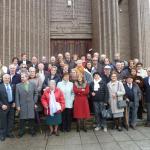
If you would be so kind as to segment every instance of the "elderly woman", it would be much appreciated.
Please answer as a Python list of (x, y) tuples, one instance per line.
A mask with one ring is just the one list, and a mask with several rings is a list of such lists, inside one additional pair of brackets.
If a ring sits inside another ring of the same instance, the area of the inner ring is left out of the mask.
[(103, 128), (104, 132), (107, 132), (107, 130), (106, 117), (105, 119), (102, 115), (102, 110), (105, 109), (105, 105), (107, 104), (109, 96), (108, 89), (106, 84), (102, 79), (100, 76), (99, 72), (95, 72), (93, 75), (94, 80), (90, 85), (90, 93), (94, 108), (96, 121), (97, 125), (96, 129), (95, 127), (95, 131), (97, 131), (101, 129), (99, 128)]
[(30, 130), (30, 134), (33, 136), (35, 135), (35, 131), (34, 124), (35, 114), (34, 110), (37, 106), (36, 105), (38, 97), (38, 94), (37, 89), (34, 83), (29, 82), (28, 77), (29, 79), (29, 74), (26, 72), (21, 74), (21, 78), (22, 82), (16, 85), (16, 94), (15, 96), (17, 111), (21, 112), (20, 113), (20, 124), (19, 137), (22, 137), (24, 135), (25, 129), (25, 122), (28, 121)]
[(122, 131), (121, 123), (121, 119), (123, 116), (124, 109), (122, 108), (123, 109), (119, 109), (117, 106), (117, 101), (119, 101), (123, 100), (123, 96), (125, 95), (125, 90), (122, 82), (117, 80), (117, 75), (116, 73), (112, 73), (111, 77), (111, 81), (107, 84), (109, 92), (109, 102), (111, 106), (111, 109), (112, 111), (115, 124), (115, 127), (119, 130), (117, 131)]
[(65, 131), (69, 132), (71, 129), (72, 116), (72, 112), (74, 97), (73, 87), (73, 83), (69, 81), (69, 75), (70, 74), (66, 73), (63, 75), (63, 79), (62, 81), (58, 83), (57, 87), (60, 88), (64, 95), (65, 99), (66, 107), (62, 114), (62, 130)]
[(65, 107), (65, 103), (64, 96), (62, 92), (59, 88), (56, 87), (56, 82), (54, 80), (50, 80), (49, 83), (49, 87), (47, 88), (46, 89), (43, 94), (41, 100), (42, 104), (44, 108), (44, 112), (47, 117), (46, 119), (46, 123), (49, 127), (50, 131), (49, 135), (51, 136), (54, 132), (56, 136), (59, 136), (58, 127), (62, 122), (61, 113), (64, 109)]
[(78, 119), (77, 120), (77, 132), (80, 132), (80, 125), (82, 120), (83, 122), (83, 131), (87, 132), (86, 125), (86, 119), (90, 118), (90, 113), (88, 101), (87, 96), (88, 98), (89, 90), (89, 86), (84, 80), (83, 76), (81, 75), (79, 75), (77, 80), (74, 84), (73, 89), (75, 94), (74, 107), (74, 118)]

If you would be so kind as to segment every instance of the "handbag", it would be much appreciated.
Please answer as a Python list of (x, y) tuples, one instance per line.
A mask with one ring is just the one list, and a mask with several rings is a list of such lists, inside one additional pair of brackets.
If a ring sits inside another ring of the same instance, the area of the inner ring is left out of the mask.
[(118, 109), (121, 109), (126, 107), (127, 105), (126, 101), (124, 100), (117, 100), (117, 105)]
[[(122, 99), (123, 100), (118, 100), (118, 95), (117, 97), (117, 108), (120, 109), (125, 108), (127, 105), (126, 100)], [(119, 81), (118, 83), (118, 91), (119, 89)]]
[(101, 114), (103, 118), (108, 119), (112, 118), (112, 113), (111, 108), (105, 109), (107, 108), (103, 108)]

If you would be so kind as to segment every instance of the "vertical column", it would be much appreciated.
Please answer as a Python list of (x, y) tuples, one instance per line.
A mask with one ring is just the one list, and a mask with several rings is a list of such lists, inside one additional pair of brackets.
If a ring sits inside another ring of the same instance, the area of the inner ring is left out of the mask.
[(136, 57), (140, 59), (140, 60), (145, 66), (146, 67), (150, 66), (150, 37), (150, 16), (149, 9), (150, 11), (149, 4), (149, 0), (145, 0), (143, 1), (139, 0), (135, 0), (133, 1), (129, 1), (129, 7), (130, 17), (130, 21), (131, 45), (131, 53), (133, 58)]
[(115, 52), (119, 52), (119, 13), (118, 4), (118, 0), (94, 0), (93, 2), (92, 0), (93, 24), (93, 48), (100, 52), (100, 53), (104, 53), (107, 54), (108, 57), (112, 58)]

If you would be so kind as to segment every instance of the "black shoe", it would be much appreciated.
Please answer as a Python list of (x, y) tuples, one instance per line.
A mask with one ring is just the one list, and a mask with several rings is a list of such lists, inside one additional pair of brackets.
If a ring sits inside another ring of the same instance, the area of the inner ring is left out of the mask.
[(48, 135), (48, 136), (52, 136), (53, 132), (49, 132)]
[(119, 126), (118, 129), (119, 133), (120, 132), (123, 130), (122, 127)]
[(23, 137), (24, 133), (25, 132), (19, 132), (18, 136), (19, 138)]
[(87, 132), (87, 130), (85, 126), (83, 129), (84, 132)]
[(0, 136), (0, 141), (5, 141), (5, 137), (3, 135), (1, 138)]
[(145, 127), (150, 127), (150, 123), (145, 123)]
[(13, 133), (10, 133), (5, 136), (9, 138), (14, 138), (15, 137)]
[(131, 125), (129, 126), (134, 130), (136, 130), (135, 126)]
[(57, 130), (55, 133), (56, 136), (59, 136), (59, 132)]

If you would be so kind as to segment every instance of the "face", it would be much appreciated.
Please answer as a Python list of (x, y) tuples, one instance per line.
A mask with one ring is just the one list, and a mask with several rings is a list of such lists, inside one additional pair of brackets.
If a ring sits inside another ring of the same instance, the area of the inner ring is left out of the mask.
[(148, 68), (147, 73), (150, 78), (150, 69), (149, 70)]
[(134, 67), (134, 62), (132, 60), (129, 64), (130, 67)]
[(83, 81), (82, 76), (79, 76), (78, 79), (79, 82), (82, 82)]
[(115, 58), (116, 60), (120, 60), (120, 54), (116, 53), (118, 54), (115, 54)]
[(122, 69), (122, 64), (120, 63), (116, 63), (116, 67), (118, 70)]
[(65, 75), (63, 78), (63, 80), (68, 81), (69, 81), (69, 75)]
[(127, 78), (126, 80), (128, 84), (129, 84), (133, 83), (133, 79), (131, 78)]
[(87, 59), (90, 60), (91, 58), (91, 54), (87, 54)]
[(93, 57), (99, 58), (99, 53), (95, 52), (97, 53), (94, 53)]
[(6, 84), (10, 83), (10, 75), (6, 74), (3, 76), (3, 83)]
[(51, 68), (51, 74), (54, 75), (56, 74), (57, 70), (55, 68)]
[(13, 64), (17, 65), (18, 64), (18, 60), (16, 59), (14, 59)]
[(104, 64), (108, 65), (109, 63), (110, 65), (109, 59), (107, 58), (104, 59)]
[(10, 65), (9, 68), (9, 70), (11, 74), (15, 74), (16, 70), (16, 67), (14, 65)]
[(65, 57), (66, 59), (70, 59), (70, 53), (65, 53)]
[(137, 73), (135, 69), (132, 69), (131, 71), (131, 75), (135, 76)]
[(111, 79), (113, 81), (117, 81), (117, 75), (116, 74), (112, 74)]
[(82, 60), (78, 60), (77, 62), (77, 66), (80, 67), (82, 66)]
[(32, 69), (28, 72), (30, 73), (30, 77), (33, 78), (36, 76), (36, 71), (33, 69)]
[(62, 54), (58, 54), (58, 59), (62, 60), (63, 59), (63, 55)]
[(25, 61), (27, 58), (26, 54), (25, 56), (24, 54), (22, 57), (22, 61), (23, 59)]
[(137, 70), (138, 70), (142, 69), (142, 65), (138, 64), (140, 65), (137, 65)]
[(100, 78), (101, 77), (97, 74), (95, 74), (94, 77), (95, 80), (99, 80)]
[(43, 64), (39, 64), (38, 67), (39, 70), (43, 70), (44, 69), (44, 65)]
[(90, 69), (91, 69), (92, 65), (91, 63), (87, 63), (87, 68)]
[(95, 66), (98, 62), (98, 58), (94, 57), (93, 60), (93, 64), (95, 64)]
[(85, 56), (82, 56), (81, 58), (82, 62), (85, 62), (86, 60)]
[(24, 84), (27, 80), (28, 82), (28, 77), (24, 74), (21, 74), (21, 80)]
[(32, 57), (32, 63), (35, 64), (37, 63), (37, 58), (36, 57)]
[(49, 86), (51, 90), (55, 90), (56, 86), (55, 82), (51, 82), (50, 81)]
[(44, 63), (48, 62), (47, 61), (46, 57), (42, 57), (42, 62)]
[(111, 73), (111, 69), (106, 69), (105, 67), (104, 72), (106, 74), (110, 74)]
[(56, 60), (55, 57), (51, 57), (51, 62), (54, 63), (55, 63)]

